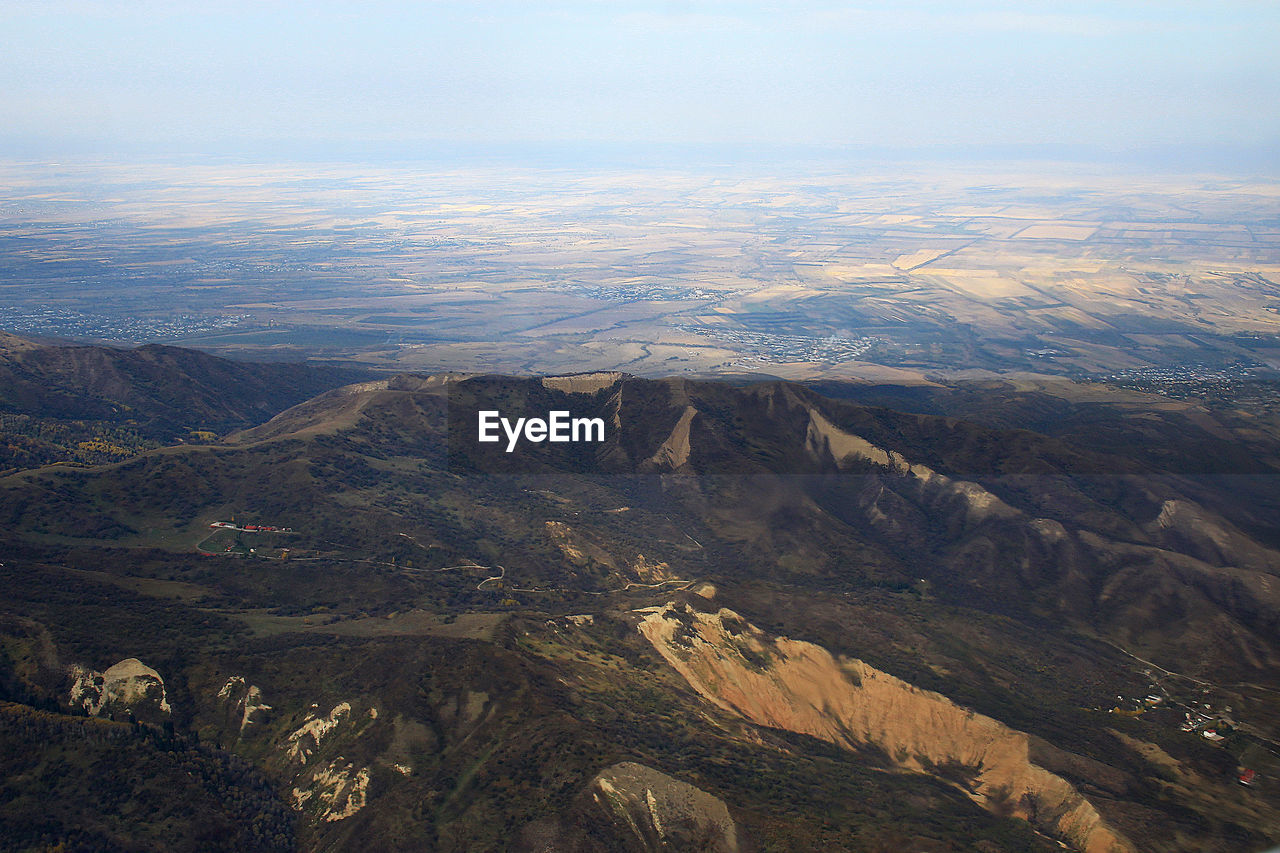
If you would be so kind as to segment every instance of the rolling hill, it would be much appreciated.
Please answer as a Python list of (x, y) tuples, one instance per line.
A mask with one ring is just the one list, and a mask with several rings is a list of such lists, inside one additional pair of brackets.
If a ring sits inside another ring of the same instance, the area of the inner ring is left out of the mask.
[(7, 440), (0, 448), (0, 472), (60, 462), (83, 464), (117, 461), (143, 450), (182, 441), (199, 442), (264, 421), (279, 412), (334, 387), (357, 381), (366, 374), (352, 369), (284, 363), (263, 364), (233, 361), (192, 350), (158, 345), (124, 349), (96, 346), (58, 346), (41, 344), (0, 331), (0, 429)]

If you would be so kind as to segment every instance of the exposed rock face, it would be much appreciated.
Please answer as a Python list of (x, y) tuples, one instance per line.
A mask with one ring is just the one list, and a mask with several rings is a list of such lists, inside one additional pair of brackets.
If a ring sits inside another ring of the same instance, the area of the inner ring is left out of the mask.
[(291, 791), (291, 801), (294, 808), (300, 812), (309, 808), (314, 809), (318, 818), (326, 822), (334, 822), (348, 818), (367, 805), (367, 793), (371, 775), (370, 769), (366, 767), (356, 770), (354, 765), (340, 757), (316, 770), (304, 786), (296, 787)]
[(665, 561), (648, 559), (642, 554), (637, 554), (636, 558), (630, 563), (630, 568), (639, 582), (652, 583), (670, 580), (674, 577), (670, 564)]
[(260, 688), (255, 685), (248, 685), (242, 676), (232, 676), (218, 693), (218, 697), (237, 711), (240, 717), (239, 730), (242, 735), (253, 721), (253, 716), (259, 712), (269, 710), (271, 706), (262, 702), (262, 694)]
[(1156, 518), (1144, 527), (1156, 542), (1182, 552), (1213, 565), (1238, 567), (1273, 574), (1280, 574), (1280, 554), (1260, 545), (1224, 519), (1190, 500), (1165, 500)]
[(945, 476), (922, 464), (913, 464), (898, 452), (885, 450), (858, 436), (845, 432), (831, 423), (818, 411), (810, 409), (805, 443), (810, 452), (820, 456), (826, 452), (839, 466), (851, 459), (870, 462), (906, 480), (913, 486), (923, 503), (932, 506), (957, 503), (962, 507), (966, 523), (975, 524), (990, 518), (1013, 518), (1021, 515), (1018, 511), (978, 484)]
[(693, 406), (687, 405), (668, 437), (657, 449), (647, 462), (660, 470), (675, 470), (688, 463), (691, 451), (690, 429), (693, 418), (699, 413)]
[(715, 796), (654, 769), (634, 762), (622, 762), (606, 769), (596, 776), (591, 785), (592, 798), (620, 828), (624, 836), (630, 836), (645, 851), (700, 850), (716, 853), (736, 853), (740, 849), (737, 827), (725, 803)]
[(834, 425), (815, 409), (809, 409), (810, 417), (805, 440), (807, 449), (816, 454), (821, 454), (824, 450), (838, 463), (851, 457), (868, 460), (880, 466), (893, 468), (900, 473), (906, 473), (910, 466), (903, 457), (895, 452), (886, 451), (861, 437), (845, 432)]
[(340, 702), (326, 716), (320, 717), (315, 712), (316, 706), (309, 712), (301, 727), (289, 735), (287, 743), (281, 747), (287, 751), (289, 759), (305, 764), (328, 734), (338, 727), (351, 713), (351, 705), (346, 702)]
[(1094, 807), (1065, 780), (1031, 762), (1029, 737), (994, 720), (958, 706), (940, 694), (922, 690), (854, 659), (837, 660), (825, 649), (812, 643), (769, 637), (728, 609), (706, 614), (671, 604), (653, 609), (640, 621), (639, 630), (703, 697), (758, 724), (808, 734), (849, 748), (858, 743), (876, 744), (903, 768), (924, 772), (939, 766), (964, 769), (969, 777), (966, 793), (984, 807), (1014, 814), (1084, 853), (1132, 853), (1132, 845), (1104, 823)]
[(616, 568), (616, 562), (610, 553), (590, 538), (562, 522), (556, 521), (546, 521), (545, 528), (550, 539), (560, 550), (567, 561), (577, 566), (586, 566), (593, 562), (611, 568)]
[[(331, 823), (349, 818), (367, 806), (371, 800), (370, 788), (375, 766), (389, 767), (406, 777), (412, 773), (410, 765), (392, 762), (386, 755), (370, 762), (364, 740), (372, 726), (378, 723), (380, 712), (376, 706), (353, 707), (354, 700), (338, 702), (327, 714), (322, 714), (319, 705), (312, 704), (298, 727), (276, 742), (276, 747), (283, 755), (276, 765), (284, 784), (291, 786), (289, 800), (295, 810), (303, 813), (316, 824)], [(229, 703), (239, 694), (247, 709), (262, 695), (241, 677), (233, 676), (218, 695)], [(345, 757), (354, 754), (348, 750), (354, 750), (363, 757), (355, 761)], [(402, 758), (402, 749), (395, 751), (395, 757)]]
[(96, 716), (123, 709), (140, 716), (151, 714), (170, 715), (171, 707), (167, 700), (164, 683), (159, 673), (132, 657), (116, 663), (104, 672), (99, 672), (77, 665), (72, 667), (73, 685), (70, 691), (70, 704), (82, 707), (90, 714)]
[(616, 372), (599, 372), (595, 373), (548, 377), (542, 378), (542, 385), (549, 390), (555, 390), (567, 393), (592, 394), (612, 387), (622, 378), (623, 374)]

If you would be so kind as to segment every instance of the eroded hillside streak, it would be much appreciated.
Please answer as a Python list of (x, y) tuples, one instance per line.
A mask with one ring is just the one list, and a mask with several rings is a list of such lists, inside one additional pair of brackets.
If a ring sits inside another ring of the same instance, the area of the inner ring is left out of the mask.
[(639, 625), (640, 632), (698, 693), (718, 706), (761, 725), (807, 734), (851, 749), (858, 743), (880, 746), (901, 768), (923, 772), (937, 766), (962, 767), (972, 774), (968, 794), (983, 807), (1029, 820), (1037, 829), (1087, 853), (1133, 853), (1133, 846), (1105, 823), (1094, 807), (1065, 780), (1031, 762), (1029, 736), (993, 719), (958, 706), (944, 696), (918, 688), (855, 659), (836, 659), (822, 646), (781, 637), (771, 638), (726, 608), (709, 614), (671, 603), (648, 612)]

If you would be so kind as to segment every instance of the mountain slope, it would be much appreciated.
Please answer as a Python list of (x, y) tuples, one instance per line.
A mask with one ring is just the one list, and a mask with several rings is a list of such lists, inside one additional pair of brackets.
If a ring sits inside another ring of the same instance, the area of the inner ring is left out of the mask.
[(261, 364), (232, 361), (187, 349), (153, 345), (128, 350), (94, 346), (46, 346), (0, 332), (0, 438), (0, 470), (36, 466), (59, 461), (96, 462), (115, 461), (136, 451), (182, 440), (200, 440), (192, 431), (223, 433), (261, 423), (278, 412), (336, 386), (353, 382), (363, 374), (352, 370), (296, 364)]
[[(654, 849), (667, 825), (716, 845), (733, 835), (742, 849), (1055, 849), (1037, 830), (1087, 850), (1106, 832), (1137, 850), (1252, 850), (1280, 836), (1270, 790), (1236, 784), (1237, 765), (1262, 761), (1278, 735), (1275, 552), (1232, 522), (1232, 505), (1206, 502), (1186, 476), (1037, 434), (835, 401), (785, 382), (747, 386), (615, 376), (569, 379), (404, 376), (329, 391), (214, 445), (164, 448), (97, 470), (31, 470), (0, 479), (0, 530), (12, 623), (3, 631), (10, 695), (70, 710), (71, 664), (99, 674), (130, 658), (163, 680), (175, 730), (253, 761), (297, 812), (304, 850), (371, 842), (385, 849)], [(561, 409), (606, 423), (605, 440), (569, 445), (527, 442), (514, 451), (475, 441), (479, 409), (530, 417)], [(685, 673), (677, 624), (721, 613), (715, 655)], [(813, 689), (792, 678), (785, 659), (814, 660), (859, 660), (859, 679), (812, 666)], [(746, 698), (764, 695), (762, 676), (786, 684), (777, 715), (757, 715)], [(1205, 705), (1232, 710), (1188, 733), (1179, 725)], [(675, 633), (655, 646), (644, 625), (659, 611)], [(960, 743), (979, 730), (992, 735), (990, 754)], [(957, 721), (945, 745), (928, 721)], [(814, 691), (830, 700), (801, 708), (795, 697)], [(1210, 725), (1227, 733), (1219, 745), (1200, 735)], [(996, 790), (1016, 779), (1028, 784), (1005, 798)]]

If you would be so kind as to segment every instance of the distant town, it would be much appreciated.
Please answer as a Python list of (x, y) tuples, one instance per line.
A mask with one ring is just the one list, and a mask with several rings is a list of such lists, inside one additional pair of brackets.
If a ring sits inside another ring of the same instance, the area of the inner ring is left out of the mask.
[(678, 330), (712, 338), (735, 349), (744, 355), (733, 364), (737, 366), (749, 366), (753, 364), (779, 364), (796, 362), (837, 363), (855, 360), (867, 354), (882, 339), (872, 336), (849, 338), (832, 335), (821, 337), (794, 334), (758, 332), (739, 329), (682, 324), (675, 326)]
[(210, 316), (178, 314), (161, 317), (150, 317), (92, 314), (61, 308), (0, 306), (0, 329), (11, 333), (76, 339), (139, 343), (180, 339), (239, 327), (251, 321), (253, 317), (245, 314)]
[(1280, 378), (1264, 365), (1236, 363), (1231, 365), (1214, 367), (1202, 364), (1189, 364), (1121, 370), (1098, 377), (1099, 381), (1135, 390), (1158, 394), (1174, 399), (1228, 402), (1233, 405), (1272, 409), (1280, 405)]

